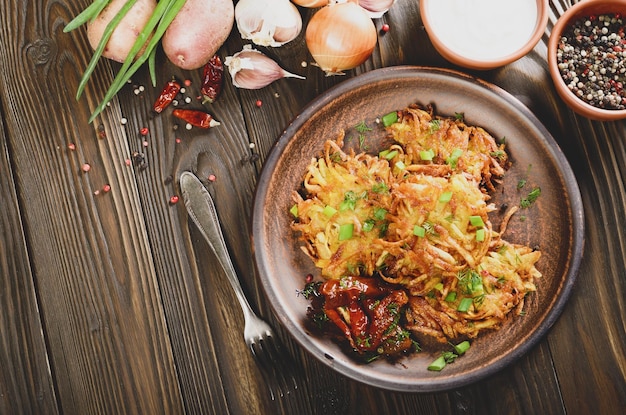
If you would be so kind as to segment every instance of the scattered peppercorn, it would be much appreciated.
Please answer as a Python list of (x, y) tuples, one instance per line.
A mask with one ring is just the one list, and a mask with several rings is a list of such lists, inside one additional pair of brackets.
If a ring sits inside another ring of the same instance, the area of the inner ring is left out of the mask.
[(385, 23), (385, 24), (382, 25), (381, 30), (382, 33), (387, 33), (389, 31), (390, 27), (389, 25)]
[(143, 136), (147, 136), (149, 133), (149, 129), (147, 127), (143, 127), (142, 129), (141, 127), (140, 134)]
[(557, 62), (562, 78), (573, 93), (585, 102), (599, 108), (613, 110), (621, 110), (626, 109), (626, 94), (624, 90), (624, 84), (626, 80), (626, 41), (624, 21), (619, 14), (602, 14), (597, 16), (588, 16), (574, 21), (564, 32), (559, 44), (557, 55)]
[(180, 198), (176, 195), (172, 195), (174, 196), (171, 196), (169, 202), (171, 202), (169, 203), (173, 205), (177, 203), (178, 203), (179, 199)]

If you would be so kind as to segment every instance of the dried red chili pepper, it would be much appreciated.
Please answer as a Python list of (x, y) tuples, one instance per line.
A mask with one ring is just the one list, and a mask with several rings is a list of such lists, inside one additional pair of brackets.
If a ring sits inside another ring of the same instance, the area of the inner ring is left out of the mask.
[(215, 101), (221, 92), (222, 88), (224, 67), (219, 55), (215, 55), (203, 68), (201, 92), (204, 98), (203, 103), (207, 102), (212, 103)]
[(180, 84), (177, 81), (173, 80), (166, 83), (162, 90), (160, 94), (153, 105), (153, 111), (157, 113), (161, 113), (166, 107), (170, 105), (179, 92), (181, 88)]
[(199, 110), (187, 109), (176, 109), (172, 112), (174, 116), (194, 126), (207, 129), (221, 124), (218, 121), (214, 120), (212, 116), (205, 112)]

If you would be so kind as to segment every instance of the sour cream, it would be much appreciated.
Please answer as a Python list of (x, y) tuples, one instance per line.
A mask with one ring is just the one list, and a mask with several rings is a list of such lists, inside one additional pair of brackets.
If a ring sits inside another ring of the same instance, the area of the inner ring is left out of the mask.
[(538, 15), (537, 0), (433, 0), (428, 2), (428, 6), (426, 11), (432, 33), (454, 53), (466, 58), (476, 60), (495, 60), (504, 58), (522, 48), (530, 41), (537, 23)]

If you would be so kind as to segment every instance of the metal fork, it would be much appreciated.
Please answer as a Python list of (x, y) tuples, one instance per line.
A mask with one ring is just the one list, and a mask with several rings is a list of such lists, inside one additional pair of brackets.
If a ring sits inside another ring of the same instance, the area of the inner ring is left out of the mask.
[(221, 229), (218, 216), (211, 196), (199, 179), (192, 172), (183, 172), (180, 177), (180, 186), (183, 199), (189, 215), (204, 237), (224, 270), (228, 280), (234, 291), (243, 311), (244, 321), (244, 335), (245, 341), (262, 372), (270, 391), (272, 401), (279, 397), (283, 397), (297, 389), (297, 383), (292, 371), (293, 367), (290, 357), (283, 349), (279, 339), (267, 322), (258, 317), (252, 309), (243, 291), (229, 254)]

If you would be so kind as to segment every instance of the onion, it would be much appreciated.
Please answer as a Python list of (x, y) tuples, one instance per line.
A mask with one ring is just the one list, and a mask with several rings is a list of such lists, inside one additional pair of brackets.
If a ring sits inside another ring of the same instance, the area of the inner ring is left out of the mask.
[(292, 2), (300, 6), (310, 8), (315, 8), (322, 7), (328, 5), (330, 0), (292, 0)]
[(344, 70), (352, 69), (366, 61), (370, 57), (377, 42), (377, 33), (374, 23), (365, 10), (356, 3), (347, 2), (345, 3), (332, 3), (318, 10), (311, 18), (306, 29), (305, 38), (308, 49), (318, 66), (329, 75), (343, 74)]

